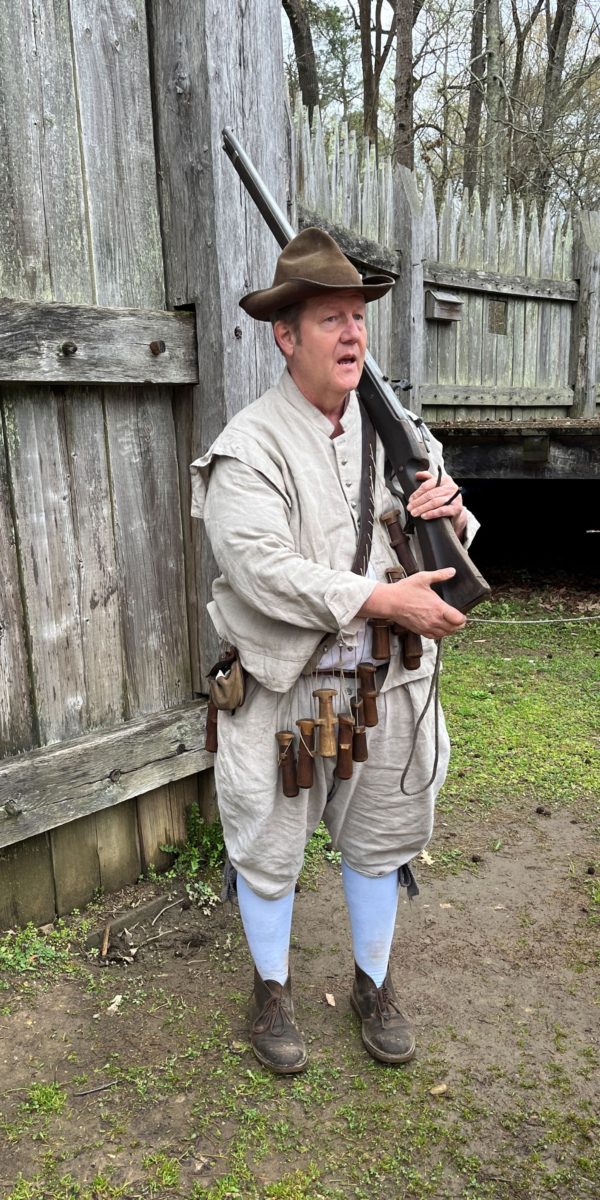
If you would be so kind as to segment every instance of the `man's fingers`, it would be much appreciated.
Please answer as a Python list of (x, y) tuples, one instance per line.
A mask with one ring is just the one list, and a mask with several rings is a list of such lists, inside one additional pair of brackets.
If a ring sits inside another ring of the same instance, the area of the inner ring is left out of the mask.
[(443, 582), (454, 577), (456, 573), (456, 569), (452, 567), (442, 568), (432, 571), (423, 571), (421, 574), (424, 581), (430, 586), (434, 584)]

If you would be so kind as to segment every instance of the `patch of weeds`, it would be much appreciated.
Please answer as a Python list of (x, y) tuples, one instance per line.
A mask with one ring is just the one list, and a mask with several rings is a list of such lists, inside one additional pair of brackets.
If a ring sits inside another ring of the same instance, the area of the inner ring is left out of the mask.
[(171, 879), (182, 879), (188, 898), (200, 907), (207, 916), (219, 901), (218, 895), (204, 875), (216, 872), (224, 861), (225, 851), (221, 824), (218, 820), (212, 823), (207, 822), (201, 815), (199, 806), (196, 801), (191, 806), (187, 819), (187, 837), (184, 846), (162, 845), (161, 850), (174, 856), (174, 863), (170, 870), (160, 875), (151, 872), (150, 877), (160, 882)]
[(300, 886), (311, 890), (315, 890), (318, 877), (322, 864), (326, 861), (337, 865), (341, 864), (341, 854), (333, 849), (330, 835), (324, 823), (320, 823), (305, 848), (304, 863), (299, 879)]
[(66, 1094), (58, 1083), (46, 1084), (41, 1083), (32, 1085), (26, 1099), (20, 1107), (26, 1112), (45, 1114), (62, 1112), (67, 1100)]
[(179, 1186), (181, 1171), (180, 1165), (178, 1161), (162, 1152), (157, 1152), (143, 1157), (142, 1164), (149, 1174), (149, 1192), (151, 1196), (156, 1195), (159, 1188), (169, 1190)]
[[(443, 877), (447, 875), (457, 875), (466, 870), (476, 873), (477, 863), (467, 856), (461, 848), (443, 849), (437, 849), (434, 842), (431, 855), (433, 862), (425, 864), (431, 868), (432, 874)], [(421, 864), (421, 858), (418, 863)]]
[(41, 933), (31, 922), (19, 930), (10, 930), (0, 937), (0, 972), (8, 972), (17, 974), (32, 973), (46, 973), (55, 975), (61, 972), (72, 972), (77, 969), (72, 957), (73, 932), (62, 921), (58, 921), (55, 927), (47, 933)]

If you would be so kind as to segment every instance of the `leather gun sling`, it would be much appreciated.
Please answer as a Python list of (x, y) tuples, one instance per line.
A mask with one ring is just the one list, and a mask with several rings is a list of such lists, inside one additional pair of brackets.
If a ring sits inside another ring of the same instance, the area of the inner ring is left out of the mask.
[(360, 504), (360, 525), (359, 538), (355, 556), (350, 570), (356, 574), (365, 575), (369, 561), (373, 536), (376, 432), (363, 406), (361, 404), (362, 438), (362, 454)]

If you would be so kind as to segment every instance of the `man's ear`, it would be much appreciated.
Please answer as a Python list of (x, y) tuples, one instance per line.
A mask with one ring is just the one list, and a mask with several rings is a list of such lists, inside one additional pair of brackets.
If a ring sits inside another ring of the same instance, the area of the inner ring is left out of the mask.
[(273, 326), (273, 330), (276, 342), (283, 355), (287, 358), (292, 356), (295, 345), (295, 337), (291, 326), (282, 320), (277, 320)]

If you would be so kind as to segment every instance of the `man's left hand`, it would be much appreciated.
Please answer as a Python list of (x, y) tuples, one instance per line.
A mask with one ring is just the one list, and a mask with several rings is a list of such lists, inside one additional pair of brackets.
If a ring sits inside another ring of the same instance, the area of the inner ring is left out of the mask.
[(411, 516), (429, 520), (447, 516), (452, 520), (456, 534), (460, 537), (466, 526), (467, 517), (464, 509), (462, 497), (454, 480), (447, 474), (443, 474), (439, 482), (429, 471), (417, 472), (416, 478), (422, 481), (419, 486), (410, 496), (407, 507)]

